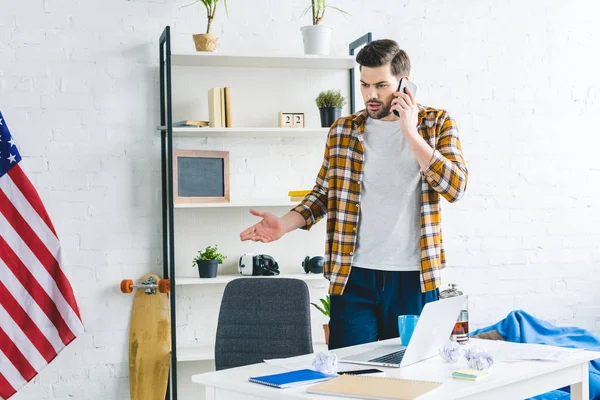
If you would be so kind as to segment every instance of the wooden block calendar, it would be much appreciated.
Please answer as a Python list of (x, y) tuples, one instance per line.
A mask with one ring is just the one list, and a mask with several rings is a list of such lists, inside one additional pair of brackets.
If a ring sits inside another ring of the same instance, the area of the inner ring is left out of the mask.
[(296, 113), (278, 112), (278, 127), (284, 127), (305, 128), (305, 117), (304, 113)]

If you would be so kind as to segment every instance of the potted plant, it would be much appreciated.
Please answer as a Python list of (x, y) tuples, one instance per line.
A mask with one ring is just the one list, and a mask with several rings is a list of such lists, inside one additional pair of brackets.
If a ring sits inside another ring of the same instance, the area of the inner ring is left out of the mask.
[[(315, 303), (310, 303), (328, 318), (330, 317), (330, 296), (328, 295), (324, 298), (319, 299), (321, 304), (321, 306)], [(328, 322), (327, 324), (323, 324), (326, 345), (329, 341), (329, 327)]]
[[(205, 6), (207, 14), (207, 24), (206, 33), (192, 34), (195, 45), (197, 51), (206, 51), (211, 52), (217, 49), (218, 36), (210, 32), (212, 21), (214, 20), (217, 7), (219, 0), (197, 0), (183, 7), (186, 7), (200, 2)], [(225, 11), (228, 16), (227, 1), (223, 0)]]
[(226, 257), (218, 252), (217, 244), (213, 247), (209, 246), (203, 251), (199, 251), (197, 256), (194, 258), (192, 266), (197, 266), (198, 268), (200, 278), (213, 278), (217, 276), (218, 264), (222, 263)]
[(315, 101), (320, 111), (321, 127), (330, 127), (334, 123), (336, 119), (340, 118), (342, 106), (346, 103), (345, 97), (341, 94), (340, 90), (329, 90), (320, 92)]
[(303, 17), (310, 9), (312, 12), (312, 25), (302, 26), (301, 30), (303, 38), (304, 50), (305, 54), (309, 54), (328, 55), (331, 50), (331, 41), (332, 27), (321, 23), (327, 8), (331, 8), (341, 12), (344, 16), (349, 13), (334, 6), (326, 4), (326, 0), (311, 0), (311, 6), (307, 7), (302, 14)]

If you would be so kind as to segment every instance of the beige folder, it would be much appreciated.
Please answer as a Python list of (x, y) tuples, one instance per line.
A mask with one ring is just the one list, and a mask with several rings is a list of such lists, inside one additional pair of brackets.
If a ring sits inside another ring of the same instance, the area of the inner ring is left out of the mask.
[(412, 400), (441, 386), (441, 382), (414, 380), (369, 376), (347, 375), (343, 375), (319, 384), (308, 387), (307, 392), (312, 393), (366, 399), (389, 400)]

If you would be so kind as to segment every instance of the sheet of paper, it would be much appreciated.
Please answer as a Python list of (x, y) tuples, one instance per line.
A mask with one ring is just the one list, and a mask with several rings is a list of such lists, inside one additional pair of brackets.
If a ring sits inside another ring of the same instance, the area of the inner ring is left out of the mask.
[(499, 361), (509, 362), (528, 361), (558, 361), (575, 353), (584, 350), (582, 349), (564, 348), (539, 344), (504, 342), (498, 342), (484, 345), (490, 351), (495, 359)]

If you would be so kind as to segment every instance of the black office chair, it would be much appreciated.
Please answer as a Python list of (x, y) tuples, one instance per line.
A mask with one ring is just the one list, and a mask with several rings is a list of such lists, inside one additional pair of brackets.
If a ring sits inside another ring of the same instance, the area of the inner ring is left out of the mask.
[(289, 357), (306, 354), (313, 352), (310, 315), (310, 300), (308, 288), (305, 282), (299, 279), (281, 278), (238, 278), (228, 283), (225, 288), (219, 313), (215, 347), (215, 365), (218, 370), (263, 362), (264, 359)]

